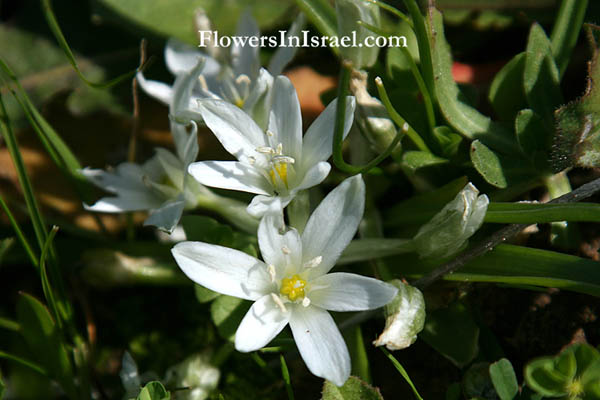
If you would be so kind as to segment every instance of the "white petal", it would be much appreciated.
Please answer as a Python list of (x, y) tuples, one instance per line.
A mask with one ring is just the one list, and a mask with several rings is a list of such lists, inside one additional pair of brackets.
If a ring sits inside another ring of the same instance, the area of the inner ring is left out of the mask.
[(136, 75), (136, 79), (144, 91), (149, 95), (153, 97), (167, 105), (170, 104), (173, 96), (173, 92), (172, 88), (168, 85), (164, 83), (152, 80), (146, 80), (142, 72), (138, 72)]
[(306, 173), (299, 184), (294, 190), (297, 191), (307, 189), (315, 186), (322, 182), (326, 178), (329, 173), (331, 169), (331, 165), (325, 161), (321, 161), (311, 167)]
[(262, 129), (267, 129), (269, 120), (269, 114), (271, 102), (271, 89), (274, 79), (265, 68), (261, 68), (257, 79), (252, 84), (249, 95), (244, 103), (243, 109), (257, 124)]
[[(302, 164), (304, 168), (308, 168), (318, 162), (327, 160), (332, 154), (333, 137), (334, 131), (337, 100), (335, 98), (311, 125), (304, 136), (303, 143), (303, 155)], [(345, 138), (351, 128), (353, 120), (355, 105), (355, 98), (352, 96), (346, 96), (346, 107), (343, 137)]]
[(289, 312), (283, 313), (280, 308), (276, 305), (271, 295), (267, 294), (256, 301), (245, 315), (238, 328), (235, 335), (235, 347), (238, 351), (245, 352), (255, 351), (267, 345), (287, 324), (289, 320)]
[(258, 169), (251, 167), (240, 162), (230, 161), (204, 161), (190, 164), (188, 171), (197, 181), (206, 186), (235, 190), (258, 194), (269, 195), (272, 190), (272, 185), (261, 173)]
[[(252, 81), (257, 77), (260, 66), (259, 53), (259, 47), (250, 46), (247, 41), (244, 45), (238, 45), (235, 42), (231, 49), (232, 63), (236, 77), (245, 73)], [(260, 34), (258, 24), (249, 11), (245, 11), (239, 19), (235, 35), (247, 39), (251, 37), (260, 37)]]
[(250, 157), (254, 157), (256, 163), (267, 165), (263, 155), (257, 152), (255, 148), (267, 146), (266, 135), (246, 113), (237, 107), (222, 100), (206, 99), (200, 101), (201, 111), (202, 116), (206, 124), (229, 153), (233, 155), (240, 161), (250, 163)]
[(182, 161), (184, 166), (186, 167), (191, 163), (195, 161), (197, 157), (199, 149), (197, 133), (197, 124), (193, 121), (190, 122), (191, 128), (190, 132), (186, 125), (177, 123), (173, 121), (171, 123), (171, 132), (173, 136), (178, 157)]
[(300, 353), (309, 370), (315, 375), (329, 380), (338, 386), (342, 386), (349, 376), (350, 372), (350, 359), (347, 347), (333, 319), (327, 311), (313, 306), (305, 307), (294, 303), (290, 318), (290, 325), (296, 343)]
[(202, 57), (206, 59), (206, 64), (203, 71), (203, 74), (216, 75), (220, 68), (219, 63), (208, 55), (201, 52), (196, 48), (188, 45), (176, 39), (169, 39), (165, 48), (165, 60), (167, 67), (172, 74), (177, 75), (188, 72), (194, 68), (198, 63), (199, 58)]
[[(293, 228), (282, 233), (280, 230), (285, 228), (282, 223), (283, 219), (283, 214), (272, 213), (264, 216), (261, 220), (258, 230), (258, 242), (263, 260), (268, 264), (274, 265), (278, 274), (275, 278), (282, 279), (286, 275), (296, 273), (301, 264), (302, 254), (302, 246), (301, 239), (297, 231)], [(295, 271), (290, 271), (291, 267)]]
[(153, 211), (150, 215), (144, 222), (144, 226), (154, 226), (161, 230), (169, 233), (173, 231), (177, 225), (183, 212), (185, 203), (182, 194), (179, 197), (171, 201), (166, 202), (159, 208)]
[(303, 263), (319, 256), (323, 257), (321, 264), (310, 271), (313, 278), (326, 273), (332, 268), (342, 252), (354, 236), (363, 215), (365, 199), (365, 187), (361, 176), (357, 175), (343, 181), (340, 185), (330, 192), (315, 210), (309, 219), (302, 235), (303, 251)]
[(84, 204), (84, 208), (90, 211), (112, 213), (119, 213), (129, 211), (138, 211), (154, 209), (160, 206), (162, 202), (161, 198), (149, 192), (133, 192), (131, 193), (124, 193), (117, 197), (105, 197), (100, 199), (94, 204), (90, 206)]
[(116, 167), (115, 172), (110, 172), (99, 169), (84, 168), (81, 173), (95, 185), (107, 191), (118, 194), (124, 191), (135, 192), (144, 192), (147, 188), (143, 183), (143, 179), (145, 172), (143, 168), (137, 164), (131, 163), (122, 163)]
[(300, 160), (302, 153), (302, 121), (299, 101), (294, 87), (287, 77), (279, 76), (275, 80), (273, 86), (273, 97), (269, 120), (269, 129), (274, 135), (268, 139), (274, 149), (281, 142), (284, 155), (293, 157), (296, 160)]
[(266, 266), (263, 262), (240, 251), (220, 246), (199, 242), (183, 242), (174, 246), (172, 253), (181, 270), (193, 281), (207, 288), (220, 293), (249, 300), (255, 300), (271, 292), (273, 288)]
[(170, 106), (170, 114), (177, 120), (186, 123), (190, 120), (196, 119), (201, 120), (201, 117), (196, 100), (192, 98), (192, 93), (198, 82), (198, 78), (201, 74), (205, 64), (205, 58), (199, 58), (197, 63), (192, 69), (177, 76), (173, 85), (173, 91), (172, 100)]
[[(296, 46), (286, 46), (277, 48), (270, 61), (268, 67), (269, 72), (274, 76), (280, 75), (284, 68), (293, 58), (297, 50)], [(299, 14), (285, 35), (287, 41), (289, 37), (298, 37), (301, 30), (304, 27), (306, 20), (303, 13), (299, 13)]]
[(292, 196), (281, 197), (272, 195), (268, 196), (264, 195), (259, 195), (254, 197), (250, 203), (247, 208), (247, 212), (251, 215), (257, 218), (261, 218), (265, 215), (271, 213), (281, 213), (282, 211), (289, 203), (293, 198)]
[(155, 148), (156, 156), (169, 180), (180, 190), (184, 189), (183, 188), (183, 181), (185, 172), (183, 169), (183, 165), (182, 161), (169, 151), (163, 148)]
[(347, 273), (331, 273), (319, 277), (311, 281), (310, 285), (319, 289), (309, 291), (308, 295), (313, 305), (329, 310), (336, 311), (357, 311), (375, 309), (383, 306), (393, 300), (398, 290), (394, 286), (379, 280), (355, 274)]

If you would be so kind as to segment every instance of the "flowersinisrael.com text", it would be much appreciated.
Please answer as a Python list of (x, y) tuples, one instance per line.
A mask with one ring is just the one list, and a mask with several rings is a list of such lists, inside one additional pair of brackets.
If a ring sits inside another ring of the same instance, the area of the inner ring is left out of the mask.
[(310, 31), (306, 30), (301, 31), (301, 35), (286, 37), (286, 31), (283, 30), (279, 31), (279, 35), (267, 36), (222, 36), (216, 31), (210, 31), (200, 30), (199, 33), (200, 42), (198, 47), (205, 47), (209, 46), (220, 47), (242, 46), (259, 47), (313, 47), (381, 47), (407, 47), (407, 40), (405, 36), (369, 36), (359, 39), (355, 30), (350, 36), (309, 36)]

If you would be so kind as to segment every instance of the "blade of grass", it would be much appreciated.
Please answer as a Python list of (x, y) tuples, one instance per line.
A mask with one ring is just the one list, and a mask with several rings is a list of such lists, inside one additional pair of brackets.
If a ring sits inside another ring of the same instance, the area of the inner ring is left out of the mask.
[(0, 130), (3, 136), (14, 164), (17, 171), (18, 179), (22, 188), (24, 196), (32, 223), (38, 244), (40, 249), (43, 247), (47, 237), (47, 233), (41, 213), (30, 181), (20, 152), (16, 138), (11, 128), (10, 123), (1, 94), (0, 95)]
[(47, 274), (46, 263), (47, 257), (55, 236), (58, 231), (58, 227), (54, 225), (50, 232), (42, 250), (39, 263), (40, 269), (40, 275), (43, 291), (47, 304), (49, 305), (55, 320), (60, 330), (63, 328), (63, 323), (56, 299)]
[(0, 350), (0, 358), (16, 362), (21, 365), (29, 368), (45, 376), (49, 376), (46, 370), (37, 364), (31, 361), (27, 360), (23, 358)]
[(94, 82), (90, 81), (83, 75), (69, 46), (60, 28), (52, 7), (51, 0), (41, 0), (42, 10), (48, 24), (48, 26), (55, 37), (59, 45), (63, 50), (67, 58), (82, 81), (84, 81), (88, 86), (96, 88), (108, 88), (117, 84), (134, 76), (137, 70), (134, 70), (121, 75), (106, 82)]
[(38, 258), (22, 231), (19, 225), (2, 197), (0, 195), (0, 205), (3, 209), (8, 217), (11, 224), (19, 241), (23, 247), (33, 266), (37, 269), (39, 269)]
[(534, 203), (497, 203), (491, 202), (488, 207), (484, 222), (497, 223), (544, 223), (560, 221), (600, 222), (600, 205), (595, 203), (542, 204)]
[(281, 371), (285, 383), (287, 394), (289, 400), (294, 400), (294, 396), (293, 391), (291, 384), (291, 381), (288, 368), (284, 358), (283, 354), (280, 354)]
[(369, 2), (395, 15), (404, 21), (412, 28), (414, 28), (414, 26), (413, 21), (404, 14), (394, 7), (383, 2), (378, 0), (362, 0), (368, 2)]
[(0, 328), (1, 328), (17, 332), (21, 329), (19, 323), (15, 321), (6, 318), (0, 317)]
[(415, 396), (418, 400), (423, 400), (409, 376), (406, 371), (397, 359), (387, 350), (383, 347), (380, 347), (383, 352), (402, 376), (412, 389)]

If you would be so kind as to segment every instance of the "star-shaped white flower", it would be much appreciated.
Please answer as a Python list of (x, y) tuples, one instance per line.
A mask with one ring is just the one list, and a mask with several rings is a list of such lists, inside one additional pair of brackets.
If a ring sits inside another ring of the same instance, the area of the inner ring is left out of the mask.
[[(137, 74), (137, 78), (145, 92), (168, 105), (172, 115), (183, 116), (201, 123), (201, 117), (196, 111), (195, 104), (186, 104), (180, 101), (176, 107), (175, 89), (184, 74), (188, 74), (202, 63), (195, 80), (186, 82), (195, 98), (212, 98), (224, 100), (244, 110), (261, 126), (267, 126), (270, 101), (269, 95), (273, 80), (293, 58), (296, 48), (289, 46), (280, 47), (274, 54), (267, 69), (260, 67), (259, 48), (248, 44), (242, 45), (234, 43), (230, 49), (209, 47), (207, 52), (199, 51), (197, 47), (193, 47), (174, 39), (170, 39), (165, 48), (165, 61), (168, 69), (176, 78), (173, 87), (161, 82), (146, 79), (141, 72)], [(247, 38), (260, 38), (259, 26), (250, 13), (246, 12), (241, 15), (237, 28), (236, 36)], [(288, 36), (296, 36), (305, 22), (302, 13), (289, 29)], [(211, 31), (210, 22), (206, 16), (202, 14), (203, 25), (200, 31)]]
[(327, 311), (355, 311), (373, 309), (383, 306), (395, 297), (397, 290), (394, 286), (375, 279), (349, 273), (327, 273), (332, 269), (341, 253), (355, 234), (364, 211), (365, 189), (361, 176), (356, 176), (346, 180), (328, 195), (310, 217), (301, 236), (293, 227), (283, 232), (277, 220), (283, 215), (268, 214), (261, 221), (258, 232), (258, 242), (264, 262), (237, 250), (199, 242), (184, 242), (178, 244), (171, 250), (179, 266), (188, 277), (200, 285), (224, 294), (255, 301), (243, 319), (235, 334), (235, 348), (243, 352), (250, 352), (265, 346), (289, 323), (301, 356), (312, 373), (329, 380), (341, 387), (350, 375), (350, 357), (343, 339), (333, 319)]
[(161, 148), (156, 148), (156, 155), (142, 165), (128, 162), (120, 164), (112, 171), (106, 171), (99, 169), (84, 168), (81, 173), (98, 187), (116, 195), (102, 198), (90, 206), (85, 205), (86, 209), (99, 212), (116, 213), (131, 211), (150, 211), (150, 215), (145, 221), (144, 225), (152, 225), (170, 233), (178, 223), (184, 209), (190, 209), (196, 207), (200, 195), (212, 195), (208, 189), (200, 185), (186, 173), (188, 165), (197, 158), (198, 151), (197, 130), (196, 125), (192, 122), (192, 131), (188, 132), (184, 125), (172, 123), (171, 127), (176, 147), (176, 155), (168, 150)]
[[(275, 79), (273, 90), (273, 99), (268, 128), (264, 131), (247, 115), (240, 109), (224, 101), (210, 99), (200, 101), (200, 111), (205, 122), (228, 152), (236, 157), (239, 161), (206, 161), (193, 163), (189, 168), (190, 174), (205, 186), (243, 191), (257, 194), (248, 207), (248, 213), (261, 218), (268, 210), (276, 211), (286, 206), (299, 191), (312, 187), (322, 182), (328, 174), (331, 167), (326, 160), (331, 156), (337, 99), (333, 100), (302, 136), (302, 120), (298, 98), (295, 89), (287, 77), (280, 76)], [(352, 126), (355, 104), (354, 97), (348, 96), (346, 100), (346, 118), (344, 126), (344, 138)]]

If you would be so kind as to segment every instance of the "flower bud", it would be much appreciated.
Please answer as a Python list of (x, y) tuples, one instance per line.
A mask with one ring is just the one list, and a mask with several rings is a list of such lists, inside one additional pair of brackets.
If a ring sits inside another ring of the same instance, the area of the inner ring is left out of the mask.
[[(386, 109), (382, 103), (376, 98), (371, 96), (367, 90), (367, 73), (363, 71), (353, 70), (350, 85), (350, 90), (354, 94), (357, 103), (356, 120), (359, 125), (376, 152), (380, 153), (385, 152), (397, 135), (397, 130), (394, 124), (390, 118)], [(395, 147), (395, 152), (398, 152), (401, 148), (400, 142)]]
[[(356, 37), (356, 46), (350, 47), (339, 47), (343, 58), (351, 61), (355, 69), (362, 69), (366, 67), (370, 67), (376, 62), (379, 50), (377, 46), (370, 47), (364, 46), (365, 37), (373, 37), (370, 43), (374, 43), (376, 34), (357, 23), (359, 20), (371, 25), (379, 27), (380, 23), (380, 11), (377, 5), (361, 0), (336, 0), (336, 10), (338, 25), (338, 36)], [(359, 43), (363, 45), (359, 47)]]
[(206, 354), (195, 354), (178, 364), (170, 368), (166, 374), (166, 381), (174, 387), (185, 387), (190, 389), (179, 392), (177, 398), (183, 400), (203, 400), (208, 398), (210, 393), (217, 387), (220, 376), (220, 370), (209, 363), (210, 357)]
[(472, 183), (468, 183), (462, 191), (426, 224), (421, 227), (413, 240), (417, 251), (421, 257), (432, 257), (443, 258), (451, 256), (466, 247), (468, 240), (483, 223), (489, 201), (486, 195), (478, 195), (479, 191)]
[(384, 345), (390, 350), (400, 350), (408, 347), (416, 341), (418, 333), (423, 329), (425, 321), (425, 303), (422, 293), (415, 287), (409, 285), (399, 280), (393, 280), (388, 282), (399, 289), (395, 298), (385, 306), (386, 323), (384, 330), (373, 344), (378, 347)]

